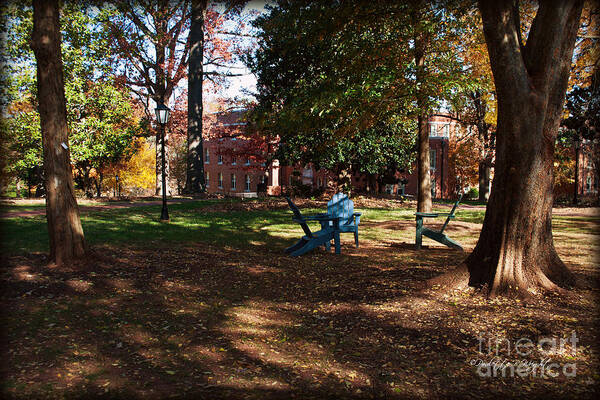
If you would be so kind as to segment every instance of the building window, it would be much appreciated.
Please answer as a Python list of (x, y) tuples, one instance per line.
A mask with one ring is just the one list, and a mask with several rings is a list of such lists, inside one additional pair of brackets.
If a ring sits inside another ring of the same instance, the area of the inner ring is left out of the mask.
[(223, 164), (223, 157), (220, 153), (218, 156), (218, 163), (219, 165)]
[(443, 136), (449, 138), (449, 132), (450, 124), (445, 124), (443, 128), (443, 132), (444, 132)]
[(248, 192), (250, 191), (251, 180), (249, 175), (245, 175), (245, 191)]
[(235, 174), (231, 174), (231, 190), (236, 190), (236, 176)]
[(588, 175), (586, 181), (586, 193), (590, 193), (591, 192), (592, 184), (592, 179), (590, 175)]
[(246, 158), (246, 160), (245, 165), (248, 166), (250, 165), (250, 158)]
[(436, 150), (430, 150), (430, 169), (434, 171), (436, 170)]
[(320, 177), (318, 177), (317, 180), (317, 187), (320, 187), (318, 188), (322, 187), (322, 181)]
[(210, 155), (209, 150), (207, 147), (205, 150), (205, 164), (209, 164), (210, 162)]
[(429, 135), (430, 137), (434, 137), (437, 136), (437, 125), (433, 123), (430, 123), (429, 126)]
[(220, 172), (219, 171), (218, 178), (218, 188), (222, 189), (223, 187), (223, 174)]
[(208, 170), (206, 173), (205, 171), (205, 186), (208, 187), (209, 187), (210, 177)]
[(234, 155), (232, 155), (232, 163), (230, 164), (235, 165), (237, 164), (237, 157)]

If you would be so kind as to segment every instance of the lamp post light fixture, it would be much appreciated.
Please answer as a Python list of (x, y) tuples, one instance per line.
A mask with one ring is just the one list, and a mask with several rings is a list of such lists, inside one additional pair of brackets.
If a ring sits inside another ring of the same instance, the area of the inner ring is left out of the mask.
[(159, 103), (155, 110), (157, 121), (161, 127), (161, 165), (162, 169), (161, 173), (162, 183), (162, 208), (160, 220), (163, 221), (168, 221), (169, 219), (167, 204), (166, 194), (166, 190), (167, 182), (166, 184), (165, 161), (165, 126), (169, 120), (170, 109), (163, 104)]

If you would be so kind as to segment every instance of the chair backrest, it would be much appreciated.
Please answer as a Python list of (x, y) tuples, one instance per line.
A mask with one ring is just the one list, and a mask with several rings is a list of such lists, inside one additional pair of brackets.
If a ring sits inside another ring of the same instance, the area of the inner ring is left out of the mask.
[(327, 204), (327, 213), (332, 216), (339, 217), (340, 221), (340, 225), (345, 225), (351, 222), (354, 212), (353, 201), (349, 199), (347, 195), (343, 193), (335, 193), (332, 198)]
[(440, 231), (440, 233), (442, 233), (449, 222), (454, 216), (455, 211), (463, 196), (463, 194), (462, 192), (458, 199), (454, 204), (452, 209), (447, 218)]
[(313, 235), (310, 229), (304, 220), (300, 211), (290, 198), (286, 196), (286, 201), (287, 199), (288, 204), (294, 215), (294, 218), (298, 221), (306, 235), (312, 238), (314, 236)]

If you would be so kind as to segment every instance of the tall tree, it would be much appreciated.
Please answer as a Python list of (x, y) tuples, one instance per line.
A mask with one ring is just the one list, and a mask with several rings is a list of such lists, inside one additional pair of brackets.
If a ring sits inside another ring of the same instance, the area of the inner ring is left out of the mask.
[(477, 245), (465, 262), (469, 271), (469, 285), (476, 287), (488, 286), (491, 296), (514, 290), (522, 294), (543, 290), (559, 290), (559, 286), (572, 282), (572, 275), (558, 256), (553, 243), (552, 229), (553, 181), (552, 173), (554, 148), (562, 113), (572, 57), (583, 1), (559, 0), (541, 2), (525, 41), (520, 25), (518, 3), (511, 0), (491, 1), (480, 0), (479, 6), (497, 94), (498, 110), (495, 175), (482, 229)]
[[(190, 16), (189, 1), (173, 2), (166, 0), (151, 2), (140, 2), (128, 0), (121, 0), (113, 2), (119, 12), (106, 19), (105, 24), (113, 38), (113, 50), (126, 83), (145, 105), (147, 117), (152, 120), (154, 114), (150, 100), (167, 105), (177, 85), (185, 76), (188, 62), (189, 46), (185, 34), (189, 27)], [(162, 187), (161, 174), (161, 142), (158, 128), (156, 132), (156, 193), (160, 193)], [(168, 144), (168, 134), (164, 140)], [(165, 164), (168, 172), (168, 164), (165, 159)]]
[(31, 43), (37, 61), (37, 83), (41, 126), (46, 187), (46, 212), (50, 243), (50, 260), (59, 266), (85, 254), (84, 232), (81, 225), (78, 206), (74, 196), (68, 142), (67, 121), (62, 60), (61, 55), (61, 40), (58, 1), (34, 0), (33, 29)]
[[(456, 26), (452, 15), (423, 3), (358, 1), (353, 3), (320, 1), (296, 2), (283, 0), (268, 9), (270, 13), (256, 20), (260, 31), (260, 46), (249, 63), (251, 70), (257, 74), (258, 102), (253, 118), (257, 126), (283, 142), (279, 152), (289, 162), (310, 162), (344, 172), (356, 166), (355, 172), (382, 173), (395, 163), (408, 161), (403, 146), (412, 145), (415, 134), (413, 121), (420, 115), (424, 146), (428, 145), (425, 117), (459, 80), (460, 69), (451, 46), (441, 40), (455, 34)], [(382, 152), (356, 152), (358, 146), (373, 148), (380, 144)], [(420, 40), (417, 50), (414, 45), (416, 36)], [(424, 158), (430, 157), (428, 147), (423, 147), (426, 151)], [(422, 168), (428, 175), (429, 165)], [(411, 13), (419, 6), (419, 13)], [(416, 66), (415, 56), (421, 61)], [(410, 165), (399, 165), (408, 169)]]
[(206, 87), (203, 82), (206, 78), (212, 85), (213, 89), (228, 85), (227, 78), (244, 75), (231, 72), (246, 46), (240, 38), (249, 38), (253, 36), (245, 32), (245, 18), (252, 13), (242, 16), (243, 9), (248, 0), (230, 0), (209, 5), (208, 0), (191, 0), (191, 21), (190, 32), (188, 37), (190, 49), (188, 73), (188, 123), (186, 185), (185, 192), (190, 193), (198, 193), (205, 190), (202, 136), (203, 130), (203, 93)]
[(203, 87), (204, 71), (203, 67), (204, 33), (204, 16), (207, 6), (207, 0), (192, 0), (191, 9), (191, 24), (189, 36), (190, 48), (188, 82), (188, 119), (187, 142), (187, 159), (186, 192), (191, 193), (197, 193), (205, 190), (203, 159), (202, 130), (203, 126), (202, 122), (203, 114)]
[(432, 203), (430, 173), (430, 159), (429, 134), (426, 123), (428, 118), (427, 93), (423, 86), (426, 79), (426, 70), (425, 66), (426, 58), (426, 51), (432, 38), (432, 31), (426, 28), (427, 20), (424, 14), (426, 11), (426, 4), (422, 1), (415, 1), (411, 10), (411, 25), (413, 28), (413, 53), (415, 68), (415, 77), (417, 112), (417, 212), (431, 212)]
[[(392, 65), (407, 64), (398, 61), (405, 48), (390, 49), (390, 44), (397, 42), (401, 35), (389, 27), (396, 22), (391, 19), (377, 25), (376, 17), (369, 16), (370, 7), (362, 3), (351, 6), (346, 4), (317, 1), (308, 3), (281, 1), (276, 5), (268, 8), (270, 12), (257, 20), (256, 25), (260, 31), (259, 47), (248, 64), (258, 79), (258, 103), (251, 118), (259, 130), (281, 140), (277, 155), (279, 160), (287, 164), (310, 163), (337, 171), (342, 177), (355, 164), (365, 165), (364, 161), (374, 153), (367, 153), (358, 158), (355, 146), (362, 134), (378, 123), (383, 128), (392, 118), (399, 119), (393, 113), (401, 109), (393, 99), (401, 99), (407, 85), (402, 72), (396, 72)], [(345, 24), (347, 20), (363, 21), (363, 24)], [(386, 132), (407, 134), (406, 130), (390, 130)], [(386, 170), (387, 164), (384, 156), (384, 165), (378, 165), (377, 169)], [(412, 107), (407, 101), (403, 101), (404, 111)], [(378, 135), (371, 133), (369, 138), (376, 143)], [(387, 57), (375, 57), (376, 52), (385, 53)], [(400, 150), (396, 148), (390, 154), (400, 154)], [(396, 91), (390, 87), (395, 84)]]

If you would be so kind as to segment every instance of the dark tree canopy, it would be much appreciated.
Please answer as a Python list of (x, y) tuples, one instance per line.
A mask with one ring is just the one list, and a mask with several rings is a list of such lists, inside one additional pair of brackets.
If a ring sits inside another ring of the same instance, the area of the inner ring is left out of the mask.
[[(322, 1), (306, 2), (281, 1), (268, 9), (268, 14), (258, 19), (256, 24), (260, 31), (259, 48), (248, 63), (258, 79), (257, 106), (251, 118), (257, 128), (279, 138), (283, 144), (278, 155), (287, 163), (302, 162), (335, 169), (353, 168), (357, 171), (375, 174), (383, 173), (392, 165), (409, 168), (413, 159), (417, 116), (432, 111), (443, 97), (464, 78), (454, 54), (452, 41), (440, 39), (456, 35), (457, 25), (452, 14), (427, 4), (358, 1), (350, 3)], [(418, 81), (413, 49), (415, 34), (433, 39), (422, 56), (432, 63), (420, 69)], [(410, 18), (417, 7), (423, 19), (416, 23)]]

